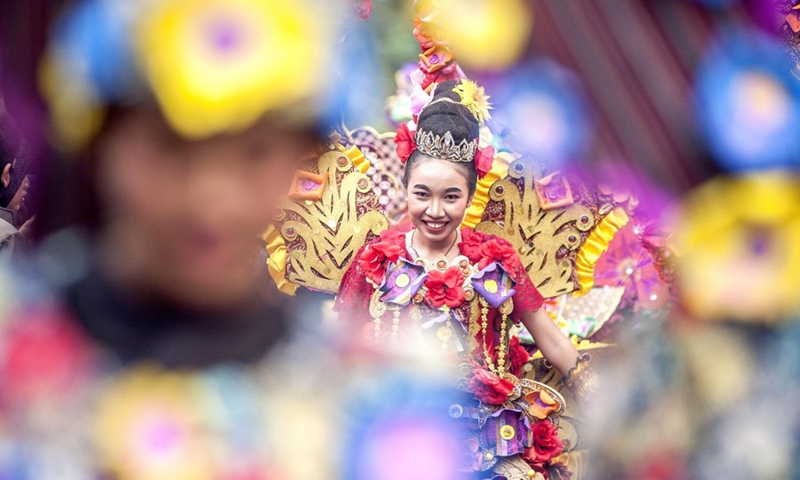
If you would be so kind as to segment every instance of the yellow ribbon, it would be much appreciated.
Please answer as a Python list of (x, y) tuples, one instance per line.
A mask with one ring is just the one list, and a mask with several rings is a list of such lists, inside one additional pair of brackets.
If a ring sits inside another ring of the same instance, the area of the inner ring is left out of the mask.
[(287, 252), (285, 242), (279, 231), (274, 225), (270, 225), (262, 237), (266, 243), (266, 250), (269, 257), (266, 263), (271, 277), (280, 291), (285, 294), (290, 295), (294, 295), (298, 286), (285, 278), (286, 270)]
[(581, 248), (576, 259), (576, 271), (579, 284), (579, 290), (574, 293), (578, 295), (587, 293), (592, 287), (594, 283), (594, 272), (597, 262), (602, 254), (606, 251), (615, 234), (629, 222), (630, 217), (622, 207), (617, 207), (608, 214), (592, 231)]
[(489, 200), (489, 191), (492, 185), (497, 181), (504, 178), (507, 174), (509, 165), (512, 160), (511, 156), (506, 153), (502, 152), (495, 155), (493, 161), (492, 168), (483, 179), (479, 179), (477, 183), (476, 189), (472, 203), (468, 209), (462, 222), (461, 227), (467, 227), (474, 228), (481, 220), (482, 215), (486, 208)]
[(351, 161), (356, 169), (358, 169), (362, 174), (366, 174), (367, 171), (371, 165), (371, 163), (360, 150), (357, 146), (353, 145), (346, 150), (342, 151)]

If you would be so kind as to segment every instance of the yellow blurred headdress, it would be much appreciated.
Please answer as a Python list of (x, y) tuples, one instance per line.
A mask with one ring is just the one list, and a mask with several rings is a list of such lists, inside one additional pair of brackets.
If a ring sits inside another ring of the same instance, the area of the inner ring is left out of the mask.
[(336, 17), (330, 10), (336, 2), (321, 2), (314, 0), (158, 0), (135, 2), (120, 0), (86, 0), (67, 14), (57, 29), (41, 66), (40, 82), (44, 97), (49, 107), (56, 145), (67, 150), (79, 148), (94, 136), (102, 124), (107, 105), (116, 103), (124, 105), (154, 98), (171, 127), (183, 137), (195, 138), (243, 130), (267, 112), (303, 105), (291, 111), (291, 119), (310, 120), (318, 113), (305, 102), (319, 98), (323, 88), (324, 70)]

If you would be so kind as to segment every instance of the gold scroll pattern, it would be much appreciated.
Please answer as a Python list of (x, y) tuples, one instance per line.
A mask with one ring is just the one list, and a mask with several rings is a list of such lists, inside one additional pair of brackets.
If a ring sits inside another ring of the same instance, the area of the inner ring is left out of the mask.
[(550, 298), (580, 290), (581, 286), (576, 270), (576, 257), (592, 231), (616, 206), (611, 195), (605, 195), (595, 188), (570, 181), (573, 201), (570, 205), (545, 210), (541, 208), (534, 186), (534, 181), (542, 178), (541, 166), (516, 159), (509, 167), (507, 176), (493, 184), (489, 192), (490, 200), (476, 230), (506, 238), (516, 248), (531, 279), (544, 297)]
[(334, 150), (322, 154), (315, 167), (308, 169), (328, 176), (328, 184), (323, 191), (319, 200), (294, 200), (287, 198), (283, 200), (273, 219), (286, 244), (287, 255), (286, 264), (286, 279), (294, 284), (315, 290), (333, 293), (337, 292), (345, 271), (355, 256), (358, 249), (389, 226), (373, 187), (371, 179), (357, 167), (351, 154)]

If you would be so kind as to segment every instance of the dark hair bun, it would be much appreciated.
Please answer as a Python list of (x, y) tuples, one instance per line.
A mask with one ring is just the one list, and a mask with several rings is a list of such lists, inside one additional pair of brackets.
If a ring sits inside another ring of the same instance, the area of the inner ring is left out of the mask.
[(479, 123), (473, 114), (464, 106), (460, 104), (460, 96), (452, 90), (460, 83), (454, 79), (439, 84), (436, 88), (432, 102), (421, 111), (418, 120), (418, 130), (430, 131), (437, 135), (443, 135), (449, 131), (457, 143), (465, 139), (470, 142), (479, 136)]

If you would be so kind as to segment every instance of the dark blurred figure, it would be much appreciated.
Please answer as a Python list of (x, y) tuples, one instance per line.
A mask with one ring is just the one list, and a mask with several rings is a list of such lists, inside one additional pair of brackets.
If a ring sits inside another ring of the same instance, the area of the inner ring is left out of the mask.
[(28, 248), (26, 236), (30, 234), (31, 219), (22, 223), (21, 212), (24, 208), (29, 187), (29, 179), (24, 169), (24, 163), (18, 159), (19, 148), (9, 129), (3, 125), (0, 129), (0, 259), (7, 261), (18, 256)]

